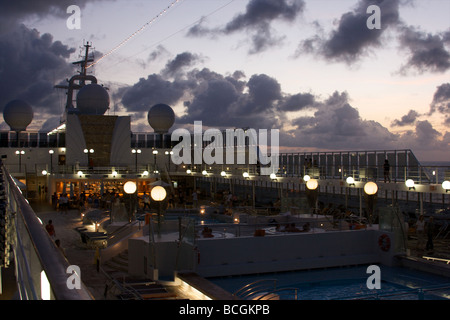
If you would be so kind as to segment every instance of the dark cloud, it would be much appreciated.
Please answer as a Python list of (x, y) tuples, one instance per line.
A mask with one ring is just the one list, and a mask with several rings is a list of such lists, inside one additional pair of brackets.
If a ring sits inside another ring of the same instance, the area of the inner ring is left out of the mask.
[(437, 131), (431, 124), (427, 119), (423, 121), (417, 121), (415, 128), (415, 131), (411, 130), (403, 134), (401, 138), (403, 145), (404, 145), (413, 150), (428, 151), (437, 151), (441, 150), (448, 152), (448, 139), (442, 139), (442, 134)]
[(302, 110), (309, 107), (313, 107), (313, 106), (315, 102), (315, 96), (309, 93), (299, 93), (297, 94), (292, 95), (285, 97), (285, 98), (279, 105), (280, 111), (288, 112), (291, 111), (297, 111)]
[(304, 116), (293, 120), (292, 124), (297, 128), (291, 132), (292, 136), (292, 146), (296, 145), (307, 148), (315, 148), (336, 150), (339, 149), (349, 149), (356, 150), (360, 149), (377, 148), (385, 149), (393, 146), (397, 136), (381, 125), (377, 122), (364, 120), (360, 117), (358, 110), (349, 104), (349, 98), (347, 93), (334, 92), (329, 98), (322, 102), (318, 101), (314, 102), (314, 107), (315, 111), (314, 116)]
[(202, 60), (199, 55), (188, 52), (184, 52), (180, 54), (179, 54), (172, 60), (167, 63), (165, 67), (162, 71), (162, 75), (169, 77), (171, 77), (175, 76), (180, 72), (182, 72), (184, 68), (191, 67), (197, 63), (197, 62), (201, 62)]
[(400, 71), (404, 73), (409, 70), (413, 69), (421, 73), (425, 71), (436, 72), (444, 72), (450, 69), (450, 51), (446, 48), (445, 44), (450, 45), (450, 31), (442, 34), (432, 34), (419, 31), (412, 27), (403, 27), (399, 38), (401, 49), (408, 51), (408, 60), (405, 65), (402, 66)]
[[(225, 128), (248, 127), (258, 129), (280, 129), (280, 145), (284, 147), (323, 150), (411, 149), (418, 155), (429, 155), (431, 150), (448, 150), (450, 134), (442, 135), (427, 121), (418, 121), (419, 114), (413, 110), (396, 122), (395, 125), (413, 124), (414, 128), (401, 134), (393, 133), (376, 121), (366, 120), (362, 118), (357, 108), (351, 105), (349, 95), (345, 92), (335, 92), (323, 101), (312, 93), (301, 93), (289, 94), (283, 93), (281, 86), (277, 80), (265, 74), (254, 74), (247, 78), (242, 71), (236, 71), (229, 75), (220, 74), (207, 68), (186, 70), (182, 69), (179, 77), (168, 80), (162, 74), (154, 74), (123, 90), (122, 103), (127, 112), (143, 113), (147, 111), (153, 104), (161, 102), (174, 106), (182, 104), (185, 108), (184, 113), (177, 115), (176, 126), (192, 125), (196, 121), (202, 121), (204, 127)], [(436, 112), (446, 111), (446, 99), (450, 85), (446, 84), (439, 87), (433, 100)], [(305, 115), (292, 118), (286, 112), (308, 111)]]
[(64, 18), (68, 18), (67, 8), (71, 5), (76, 5), (83, 9), (86, 4), (95, 1), (113, 1), (111, 0), (38, 0), (34, 1), (26, 0), (0, 0), (0, 33), (8, 31), (12, 28), (15, 28), (18, 21), (23, 21), (28, 18), (33, 17), (43, 18), (49, 16), (54, 16)]
[(247, 81), (242, 80), (243, 74), (238, 71), (231, 76), (225, 76), (212, 72), (208, 68), (190, 73), (191, 78), (196, 80), (196, 88), (190, 92), (192, 97), (186, 104), (186, 115), (178, 120), (182, 123), (192, 123), (197, 120), (202, 120), (206, 126), (227, 127), (241, 127), (268, 128), (273, 127), (276, 121), (274, 114), (276, 105), (281, 97), (281, 89), (279, 83), (274, 79), (266, 75), (254, 75)]
[(232, 32), (249, 28), (254, 28), (258, 29), (261, 25), (277, 19), (288, 21), (293, 21), (304, 8), (304, 2), (296, 0), (291, 2), (284, 0), (251, 0), (247, 5), (246, 12), (237, 16), (225, 26), (225, 32)]
[(161, 75), (153, 74), (147, 77), (147, 79), (143, 78), (139, 79), (139, 82), (132, 86), (120, 89), (118, 93), (114, 97), (118, 99), (121, 98), (122, 103), (128, 112), (146, 112), (154, 105), (158, 103), (175, 104), (182, 97), (184, 93), (189, 87), (188, 81), (171, 81), (165, 80)]
[(438, 87), (433, 97), (432, 102), (430, 106), (430, 115), (436, 112), (438, 112), (445, 116), (445, 123), (450, 125), (450, 83), (444, 83)]
[(53, 41), (53, 36), (47, 33), (42, 35), (35, 29), (29, 29), (22, 25), (0, 35), (0, 111), (10, 101), (14, 99), (23, 99), (39, 110), (51, 112), (52, 113), (61, 111), (59, 102), (55, 95), (54, 84), (74, 72), (73, 67), (66, 60), (75, 50), (64, 45), (59, 41)]
[(276, 45), (280, 44), (284, 37), (277, 36), (270, 24), (275, 21), (293, 22), (303, 11), (305, 5), (303, 0), (250, 0), (246, 7), (245, 12), (236, 16), (223, 27), (220, 28), (210, 29), (201, 25), (206, 21), (204, 19), (198, 24), (194, 26), (188, 31), (188, 35), (193, 36), (216, 36), (222, 34), (228, 35), (234, 33), (243, 31), (250, 33), (251, 43), (251, 47), (249, 51), (252, 54), (261, 52)]
[(410, 125), (414, 124), (417, 119), (417, 118), (419, 115), (419, 113), (414, 110), (411, 110), (399, 120), (397, 119), (393, 121), (391, 125), (394, 126), (403, 126)]
[[(318, 53), (329, 60), (344, 61), (348, 63), (353, 63), (368, 52), (371, 48), (380, 46), (382, 43), (382, 34), (392, 26), (396, 26), (399, 22), (399, 0), (380, 0), (376, 1), (368, 0), (360, 0), (354, 10), (343, 14), (339, 19), (337, 29), (333, 30), (328, 37), (324, 37), (316, 35), (301, 42), (297, 53), (305, 52), (309, 53), (313, 52)], [(367, 8), (371, 5), (376, 5), (380, 8), (381, 14), (381, 29), (369, 29), (367, 26), (367, 21), (371, 14), (367, 14)]]

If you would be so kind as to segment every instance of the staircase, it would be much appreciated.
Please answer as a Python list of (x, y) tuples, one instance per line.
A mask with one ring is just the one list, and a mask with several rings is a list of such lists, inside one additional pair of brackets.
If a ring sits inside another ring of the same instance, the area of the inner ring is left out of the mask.
[(107, 261), (103, 266), (103, 269), (110, 274), (117, 274), (121, 273), (127, 276), (128, 276), (128, 250), (123, 251), (123, 252)]
[(128, 274), (128, 250), (125, 250), (102, 265), (103, 271), (107, 274), (111, 284), (111, 288), (114, 287), (118, 292), (115, 297), (121, 300), (168, 300), (177, 299), (177, 294), (168, 291), (166, 287), (150, 279), (135, 279)]

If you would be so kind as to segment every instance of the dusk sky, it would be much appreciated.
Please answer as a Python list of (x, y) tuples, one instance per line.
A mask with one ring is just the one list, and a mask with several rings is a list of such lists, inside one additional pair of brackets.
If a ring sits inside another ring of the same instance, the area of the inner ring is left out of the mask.
[[(50, 130), (59, 124), (65, 101), (65, 93), (52, 88), (77, 72), (70, 63), (79, 59), (83, 43), (92, 41), (96, 60), (111, 52), (89, 70), (108, 88), (111, 99), (109, 115), (131, 115), (133, 132), (151, 132), (146, 113), (153, 104), (166, 103), (174, 108), (177, 118), (174, 128), (192, 126), (195, 121), (203, 121), (204, 127), (223, 128), (248, 127), (259, 129), (279, 129), (281, 150), (286, 151), (411, 149), (420, 160), (450, 161), (450, 0), (182, 0), (175, 3), (171, 0), (0, 0), (0, 109), (13, 99), (23, 99), (34, 107), (34, 119), (27, 130)], [(66, 22), (71, 17), (66, 8), (76, 4), (81, 10), (80, 29), (69, 29)], [(373, 14), (366, 11), (371, 4), (380, 7), (380, 29), (369, 29), (366, 22)], [(1, 116), (1, 129), (8, 129)], [(129, 37), (144, 26), (142, 30), (125, 42)]]

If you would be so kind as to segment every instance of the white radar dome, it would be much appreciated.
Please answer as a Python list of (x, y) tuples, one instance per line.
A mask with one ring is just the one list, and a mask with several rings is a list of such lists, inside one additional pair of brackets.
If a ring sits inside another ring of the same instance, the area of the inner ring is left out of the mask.
[(77, 108), (80, 114), (97, 115), (103, 115), (107, 111), (109, 107), (110, 101), (109, 95), (106, 89), (102, 86), (98, 84), (92, 83), (93, 84), (86, 85), (80, 89), (77, 95)]
[(167, 133), (174, 123), (175, 121), (175, 114), (172, 108), (165, 104), (156, 104), (149, 110), (148, 115), (148, 122), (153, 129), (157, 133)]
[(3, 114), (4, 120), (10, 127), (12, 131), (25, 131), (27, 127), (31, 122), (34, 115), (32, 107), (26, 102), (22, 100), (13, 100), (8, 103), (3, 110)]

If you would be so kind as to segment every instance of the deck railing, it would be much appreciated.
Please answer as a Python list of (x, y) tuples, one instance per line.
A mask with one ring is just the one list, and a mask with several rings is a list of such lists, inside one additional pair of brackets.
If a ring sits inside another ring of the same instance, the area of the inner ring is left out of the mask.
[[(4, 188), (6, 207), (6, 224), (7, 236), (5, 240), (6, 247), (12, 249), (19, 299), (24, 300), (89, 300), (93, 299), (90, 293), (81, 281), (80, 276), (73, 273), (74, 268), (69, 268), (70, 264), (56, 245), (45, 229), (43, 223), (37, 216), (4, 166), (0, 165), (2, 177), (0, 182)], [(12, 267), (9, 253), (4, 260), (3, 267)]]

